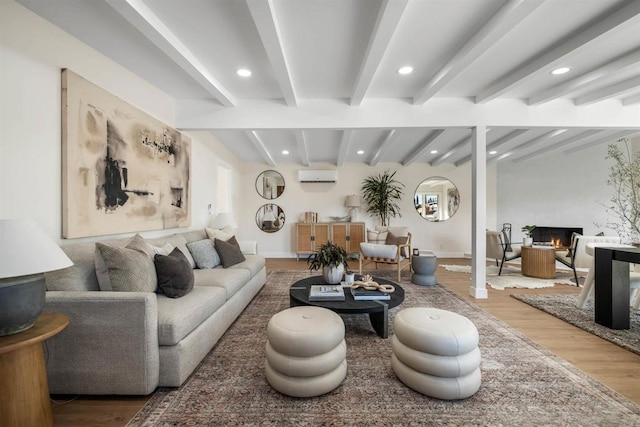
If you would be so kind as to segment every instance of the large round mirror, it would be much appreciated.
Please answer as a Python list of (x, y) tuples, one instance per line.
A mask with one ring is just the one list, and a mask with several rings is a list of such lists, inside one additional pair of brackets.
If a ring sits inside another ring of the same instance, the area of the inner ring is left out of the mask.
[(265, 204), (258, 209), (256, 213), (256, 225), (263, 231), (269, 233), (277, 232), (284, 226), (285, 220), (285, 215), (283, 210), (276, 204)]
[(414, 200), (415, 208), (419, 215), (428, 220), (434, 222), (445, 221), (454, 215), (458, 208), (460, 203), (460, 198), (458, 190), (454, 184), (446, 178), (440, 177), (430, 177), (421, 182), (415, 191)]
[(261, 173), (256, 180), (256, 190), (261, 197), (271, 200), (278, 198), (284, 191), (285, 187), (285, 182), (283, 176), (279, 172), (272, 170), (268, 170)]

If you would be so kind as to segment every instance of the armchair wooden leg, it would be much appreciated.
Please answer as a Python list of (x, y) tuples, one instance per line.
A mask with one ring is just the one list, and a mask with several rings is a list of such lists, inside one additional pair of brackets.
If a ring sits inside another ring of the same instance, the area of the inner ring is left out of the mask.
[(359, 275), (362, 275), (362, 259), (363, 257), (361, 253), (361, 256), (359, 258)]
[(399, 264), (397, 264), (397, 282), (400, 282), (401, 278), (401, 265)]

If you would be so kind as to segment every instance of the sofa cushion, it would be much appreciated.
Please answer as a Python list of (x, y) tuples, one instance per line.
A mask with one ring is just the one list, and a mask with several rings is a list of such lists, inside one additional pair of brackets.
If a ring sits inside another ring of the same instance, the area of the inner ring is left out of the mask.
[(150, 239), (146, 239), (146, 242), (154, 246), (161, 246), (165, 244), (165, 243), (169, 243), (175, 247), (178, 247), (183, 253), (189, 262), (193, 269), (196, 267), (195, 262), (191, 254), (186, 246), (187, 241), (183, 235), (179, 234), (175, 234), (170, 236), (159, 238)]
[(164, 294), (171, 298), (180, 298), (187, 294), (192, 290), (194, 283), (193, 269), (184, 255), (178, 248), (174, 248), (172, 252), (167, 256), (159, 254), (155, 255), (154, 260), (157, 276), (159, 290)]
[(214, 242), (207, 238), (199, 241), (187, 243), (187, 247), (191, 253), (198, 269), (211, 269), (221, 264), (220, 256), (218, 254), (214, 246)]
[(160, 345), (170, 346), (175, 345), (195, 329), (225, 303), (226, 299), (226, 295), (224, 289), (216, 287), (202, 287), (194, 286), (191, 292), (181, 298), (173, 299), (161, 294), (157, 295), (158, 315), (158, 341)]
[(234, 235), (228, 241), (224, 241), (217, 238), (214, 241), (215, 248), (219, 255), (224, 268), (230, 267), (243, 261), (245, 261), (245, 257), (242, 253), (239, 245)]
[(239, 263), (231, 267), (231, 269), (241, 268), (246, 269), (250, 271), (251, 277), (255, 276), (265, 265), (265, 258), (259, 255), (251, 255), (245, 254), (245, 261)]
[(157, 288), (157, 279), (151, 251), (148, 245), (141, 236), (136, 234), (124, 248), (100, 242), (96, 242), (96, 273), (101, 291), (155, 292)]
[(362, 254), (367, 257), (380, 258), (384, 258), (395, 259), (399, 248), (395, 245), (373, 244), (371, 243), (361, 242), (360, 247)]
[(248, 269), (238, 268), (232, 268), (226, 269), (219, 267), (215, 269), (198, 269), (194, 270), (194, 282), (196, 287), (217, 287), (225, 290), (226, 299), (230, 298), (244, 286), (252, 277)]
[(74, 243), (60, 246), (73, 263), (73, 266), (60, 270), (44, 273), (47, 291), (100, 291), (96, 274), (94, 257), (95, 249), (95, 243), (91, 242), (84, 243)]
[(192, 230), (180, 233), (175, 233), (180, 236), (184, 237), (187, 243), (198, 241), (203, 239), (207, 239), (208, 237), (206, 232), (205, 229), (194, 229), (196, 230)]

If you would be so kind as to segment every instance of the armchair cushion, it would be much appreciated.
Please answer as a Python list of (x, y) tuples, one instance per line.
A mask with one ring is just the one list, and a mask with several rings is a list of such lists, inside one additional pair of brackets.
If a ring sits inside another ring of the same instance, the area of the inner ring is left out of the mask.
[[(406, 245), (408, 241), (408, 236), (397, 236), (389, 231), (386, 240), (386, 245), (394, 245), (398, 246), (402, 245)], [(401, 256), (405, 257), (405, 258), (409, 257), (409, 253), (408, 255), (409, 248), (405, 246), (406, 247), (402, 247)]]
[(394, 244), (386, 245), (388, 244), (376, 244), (372, 243), (360, 242), (360, 248), (362, 253), (364, 257), (378, 258), (395, 259), (398, 253), (398, 246)]
[(386, 242), (387, 237), (388, 233), (387, 231), (379, 231), (367, 230), (367, 242), (377, 244), (385, 244)]

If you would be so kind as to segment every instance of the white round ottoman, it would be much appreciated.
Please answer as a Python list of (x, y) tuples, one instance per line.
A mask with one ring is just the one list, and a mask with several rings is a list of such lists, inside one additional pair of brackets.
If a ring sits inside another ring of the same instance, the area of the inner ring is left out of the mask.
[(423, 394), (444, 400), (463, 399), (469, 397), (479, 390), (481, 382), (480, 364), (481, 356), (478, 346), (479, 336), (475, 325), (465, 317), (449, 311), (432, 308), (409, 308), (399, 311), (394, 320), (394, 335), (392, 339), (392, 368), (400, 380), (409, 387)]
[(270, 320), (267, 327), (267, 337), (265, 370), (267, 380), (272, 387), (283, 394), (294, 397), (308, 397), (317, 396), (328, 392), (339, 386), (347, 374), (345, 331), (344, 324), (340, 316), (330, 310), (318, 307), (300, 306), (287, 309), (274, 315)]

